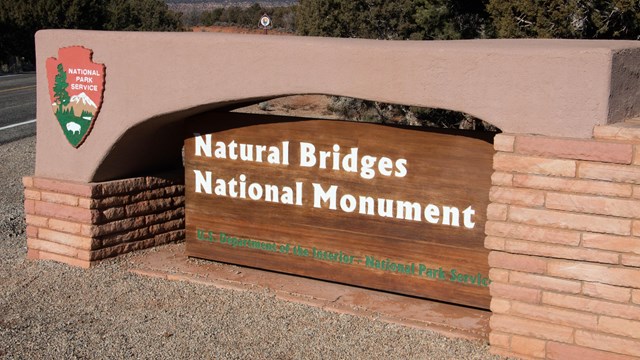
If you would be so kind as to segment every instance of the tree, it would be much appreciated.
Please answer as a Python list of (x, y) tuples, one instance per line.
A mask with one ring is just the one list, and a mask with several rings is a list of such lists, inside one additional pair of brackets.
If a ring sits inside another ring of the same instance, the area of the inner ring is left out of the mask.
[(68, 86), (67, 79), (67, 75), (64, 69), (62, 64), (58, 64), (57, 69), (58, 73), (55, 77), (55, 82), (53, 90), (54, 92), (54, 98), (58, 106), (58, 113), (62, 113), (63, 107), (69, 104), (70, 100), (69, 95), (67, 91)]
[(297, 5), (293, 5), (291, 6), (279, 7), (275, 7), (268, 10), (268, 14), (272, 17), (274, 27), (289, 32), (295, 32), (296, 18)]
[(414, 16), (420, 36), (413, 35), (413, 38), (420, 39), (436, 39), (440, 40), (485, 38), (491, 35), (488, 31), (490, 22), (484, 1), (446, 0), (422, 0), (417, 2), (416, 10)]
[(250, 28), (256, 28), (262, 15), (266, 13), (272, 18), (272, 27), (289, 32), (295, 32), (296, 13), (297, 5), (273, 7), (264, 7), (257, 3), (255, 3), (247, 7), (233, 6), (216, 8), (211, 10), (199, 11), (193, 8), (190, 13), (182, 14), (182, 22), (189, 26), (204, 25), (202, 26), (225, 25), (232, 25)]
[(262, 8), (259, 4), (255, 3), (249, 7), (242, 10), (239, 14), (237, 21), (241, 25), (254, 27), (257, 26), (258, 22), (260, 18), (266, 11), (266, 9)]
[[(217, 23), (219, 20), (223, 12), (223, 8), (217, 8), (210, 11), (205, 11), (200, 14), (200, 24), (204, 25), (205, 26), (211, 26)], [(192, 24), (195, 25), (197, 24)]]
[(297, 31), (300, 35), (371, 38), (376, 39), (455, 39), (485, 37), (485, 30), (488, 18), (483, 1), (445, 0), (401, 0), (395, 1), (373, 0), (300, 0), (297, 15)]
[(498, 37), (517, 38), (529, 37), (534, 38), (636, 39), (640, 39), (640, 1), (636, 0), (520, 0), (508, 1), (490, 0), (487, 9), (492, 19)]
[(169, 10), (167, 5), (164, 1), (156, 0), (111, 0), (107, 7), (108, 17), (109, 19), (105, 25), (106, 30), (145, 31), (174, 31), (183, 29), (178, 15)]
[(40, 0), (28, 1), (0, 0), (0, 64), (6, 62), (13, 57), (23, 57), (31, 62), (35, 62), (35, 49), (34, 36), (36, 31), (42, 29), (56, 29), (63, 28), (67, 29), (153, 31), (174, 31), (182, 28), (178, 15), (170, 11), (165, 3), (160, 0)]
[(100, 0), (73, 0), (65, 12), (64, 23), (64, 28), (75, 28), (91, 30), (94, 29), (103, 29), (105, 23), (107, 23), (109, 15), (107, 11), (106, 1)]

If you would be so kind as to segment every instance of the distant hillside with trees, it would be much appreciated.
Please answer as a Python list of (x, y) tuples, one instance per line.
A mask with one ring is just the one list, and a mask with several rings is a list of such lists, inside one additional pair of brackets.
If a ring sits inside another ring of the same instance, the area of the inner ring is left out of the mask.
[(56, 29), (60, 28), (71, 29), (107, 30), (150, 31), (174, 31), (183, 30), (179, 15), (169, 10), (165, 2), (160, 0), (32, 0), (28, 1), (0, 0), (0, 64), (11, 65), (22, 62), (32, 64), (35, 60), (35, 47), (34, 36), (36, 31), (42, 29)]
[[(202, 9), (200, 3), (190, 6), (187, 4), (181, 4), (181, 18), (183, 23), (186, 27), (203, 26), (237, 26), (249, 28), (257, 28), (261, 16), (266, 13), (271, 17), (273, 26), (282, 31), (291, 33), (295, 32), (296, 16), (296, 5), (284, 6), (272, 6), (259, 4), (255, 2), (248, 6), (235, 5), (224, 7), (215, 7)], [(280, 3), (278, 2), (272, 2), (271, 4)]]
[(483, 0), (479, 1), (451, 0), (299, 0), (297, 16), (297, 34), (304, 35), (374, 38), (379, 39), (414, 39), (419, 40), (442, 39), (503, 38), (632, 39), (640, 40), (640, 0), (589, 0)]
[(640, 40), (640, 1), (636, 0), (609, 1), (557, 0), (536, 1), (524, 0), (506, 1), (490, 0), (486, 6), (492, 20), (496, 38), (555, 38), (578, 39), (619, 39)]
[(257, 2), (249, 0), (164, 0), (168, 4), (212, 4), (212, 6), (223, 7), (234, 6), (247, 7), (252, 5), (258, 3), (263, 6), (269, 7), (276, 6), (288, 6), (296, 4), (300, 1), (296, 0), (262, 0)]
[(267, 12), (272, 18), (273, 27), (283, 31), (304, 35), (356, 38), (432, 40), (490, 38), (640, 39), (640, 0), (478, 0), (472, 1), (454, 0), (263, 0), (258, 2), (245, 0), (36, 0), (30, 1), (0, 0), (0, 64), (10, 64), (20, 60), (33, 63), (35, 57), (34, 34), (39, 29), (52, 28), (142, 31), (178, 31), (195, 26), (230, 25), (255, 28), (261, 15)]
[[(219, 0), (167, 0), (171, 7), (184, 4), (188, 10), (182, 11), (183, 21), (187, 26), (235, 25), (256, 28), (259, 16), (266, 12), (274, 18), (274, 26), (300, 35), (384, 39), (441, 40), (487, 38), (548, 38), (589, 39), (640, 39), (640, 0), (589, 0), (477, 0), (473, 1), (455, 0), (295, 0), (247, 1)], [(274, 6), (287, 2), (288, 6)]]
[(484, 3), (480, 1), (422, 0), (401, 0), (395, 1), (373, 0), (301, 0), (298, 6), (297, 17), (297, 33), (303, 35), (384, 39), (406, 39), (421, 40), (475, 38), (491, 36), (487, 32), (490, 22)]

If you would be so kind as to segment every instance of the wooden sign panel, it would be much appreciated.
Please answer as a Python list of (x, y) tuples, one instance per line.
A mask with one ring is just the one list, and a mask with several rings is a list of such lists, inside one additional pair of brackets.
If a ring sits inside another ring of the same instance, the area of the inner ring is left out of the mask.
[(484, 247), (484, 228), (492, 168), (493, 147), (488, 141), (464, 136), (372, 124), (322, 120), (308, 120), (224, 113), (193, 119), (189, 124), (185, 146), (187, 255), (196, 257), (311, 277), (484, 308), (489, 307), (488, 251)]

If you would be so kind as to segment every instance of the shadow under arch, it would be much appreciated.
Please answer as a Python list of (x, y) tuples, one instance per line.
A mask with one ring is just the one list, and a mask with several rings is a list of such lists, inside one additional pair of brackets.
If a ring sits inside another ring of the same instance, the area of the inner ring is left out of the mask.
[(213, 111), (224, 111), (254, 103), (264, 99), (246, 99), (235, 102), (207, 104), (193, 108), (164, 114), (146, 119), (127, 129), (124, 134), (115, 141), (92, 175), (90, 181), (95, 182), (107, 181), (145, 175), (169, 170), (173, 170), (182, 166), (181, 150), (184, 140), (184, 121), (193, 116)]
[[(322, 94), (300, 94), (298, 95), (287, 95), (259, 98), (243, 99), (227, 103), (207, 104), (194, 108), (161, 115), (143, 121), (128, 129), (112, 146), (95, 171), (91, 178), (92, 182), (108, 181), (124, 178), (149, 175), (182, 168), (182, 149), (185, 137), (185, 122), (192, 118), (204, 116), (233, 111), (243, 113), (242, 109), (267, 101), (289, 98), (293, 96), (319, 95), (326, 96), (337, 96)], [(493, 137), (498, 132), (467, 130), (410, 125), (399, 123), (380, 123), (381, 126), (399, 127), (413, 130), (474, 138), (493, 143)], [(278, 117), (277, 121), (302, 121), (312, 119), (319, 119), (339, 121), (355, 121), (357, 120), (336, 117), (328, 118), (320, 116), (304, 117), (286, 114), (266, 112), (262, 114), (251, 113), (247, 112), (247, 116), (256, 115)], [(227, 124), (217, 124), (222, 128), (237, 128), (238, 124), (229, 123)], [(437, 109), (461, 114), (467, 114), (456, 110)], [(374, 101), (350, 98), (367, 102), (372, 103)], [(388, 105), (405, 106), (397, 104), (386, 104)], [(431, 108), (418, 107), (422, 109), (435, 109)]]

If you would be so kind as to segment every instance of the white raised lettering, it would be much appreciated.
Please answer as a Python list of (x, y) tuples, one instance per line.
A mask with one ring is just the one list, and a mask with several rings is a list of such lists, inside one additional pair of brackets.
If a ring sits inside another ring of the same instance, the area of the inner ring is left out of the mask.
[(336, 203), (337, 203), (336, 199), (337, 187), (336, 185), (332, 185), (329, 190), (325, 192), (320, 184), (313, 183), (314, 193), (314, 208), (321, 208), (321, 201), (325, 203), (329, 201), (329, 209), (333, 210), (337, 209)]
[(202, 156), (203, 151), (206, 157), (212, 157), (211, 148), (211, 138), (212, 138), (211, 134), (206, 134), (204, 138), (198, 133), (194, 133), (195, 137), (195, 156)]
[(195, 177), (195, 192), (200, 194), (204, 188), (205, 193), (210, 194), (212, 193), (212, 189), (211, 178), (212, 174), (210, 171), (206, 171), (204, 177), (201, 171), (197, 170), (193, 170)]

